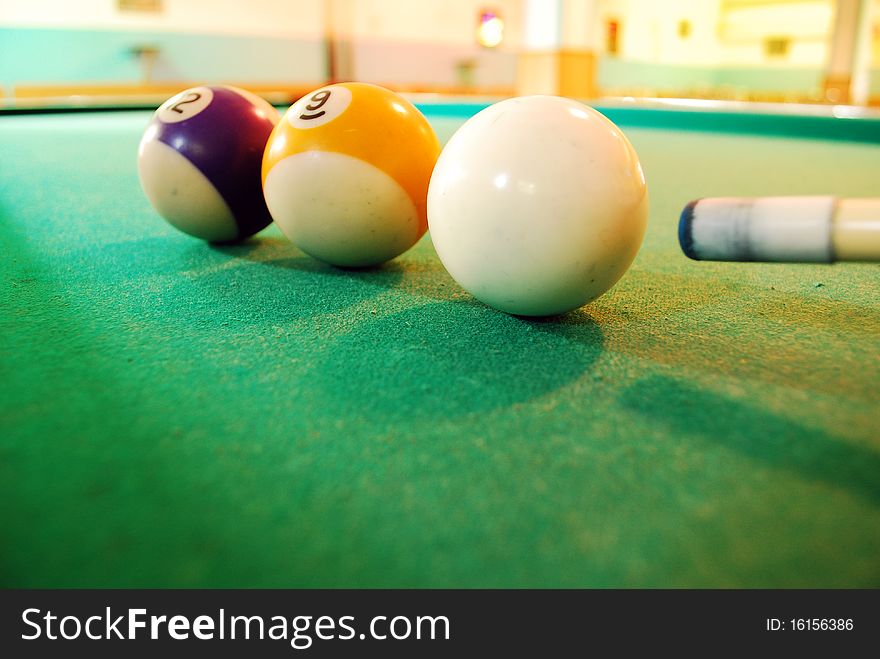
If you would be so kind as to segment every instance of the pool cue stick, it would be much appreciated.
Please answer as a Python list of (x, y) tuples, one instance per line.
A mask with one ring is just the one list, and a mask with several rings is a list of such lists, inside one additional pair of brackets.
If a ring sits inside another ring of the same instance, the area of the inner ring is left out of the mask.
[(722, 197), (698, 199), (687, 204), (681, 214), (679, 225), (679, 242), (685, 254), (694, 260), (829, 263), (840, 261), (880, 262), (880, 198), (839, 198), (831, 196), (791, 196), (787, 197)]

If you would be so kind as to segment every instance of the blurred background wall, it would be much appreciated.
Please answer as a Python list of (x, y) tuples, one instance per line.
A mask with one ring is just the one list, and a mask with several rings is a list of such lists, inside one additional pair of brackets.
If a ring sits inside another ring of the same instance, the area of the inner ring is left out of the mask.
[(584, 98), (602, 96), (662, 96), (780, 101), (880, 103), (880, 0), (360, 0), (0, 0), (0, 85), (5, 95), (173, 88), (194, 83), (233, 83), (264, 91), (304, 92), (331, 79), (356, 79), (384, 84), (399, 90), (469, 94), (560, 93)]

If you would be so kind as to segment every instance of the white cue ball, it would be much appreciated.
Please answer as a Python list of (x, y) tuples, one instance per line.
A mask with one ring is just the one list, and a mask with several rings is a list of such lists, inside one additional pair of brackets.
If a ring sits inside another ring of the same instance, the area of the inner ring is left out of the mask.
[(528, 96), (505, 100), (486, 108), (463, 124), (444, 147), (433, 173), (427, 197), (429, 233), (441, 262), (464, 289), (486, 304), (512, 314), (531, 316), (555, 315), (573, 310), (600, 296), (618, 281), (634, 260), (645, 233), (648, 208), (647, 185), (636, 152), (620, 129), (598, 112), (575, 101), (555, 96)]

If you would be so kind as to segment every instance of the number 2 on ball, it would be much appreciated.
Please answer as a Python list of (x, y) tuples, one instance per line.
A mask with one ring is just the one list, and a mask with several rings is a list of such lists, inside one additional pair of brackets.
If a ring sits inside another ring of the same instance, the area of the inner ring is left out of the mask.
[(182, 99), (170, 107), (169, 110), (176, 112), (180, 114), (183, 114), (185, 110), (180, 108), (180, 106), (196, 102), (201, 98), (201, 94), (195, 92), (191, 92)]

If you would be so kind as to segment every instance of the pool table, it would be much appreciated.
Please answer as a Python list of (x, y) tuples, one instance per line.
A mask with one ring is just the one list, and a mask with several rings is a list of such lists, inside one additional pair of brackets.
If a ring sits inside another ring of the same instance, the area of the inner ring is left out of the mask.
[[(350, 271), (324, 265), (299, 252), (274, 226), (239, 245), (213, 246), (179, 233), (156, 215), (139, 188), (135, 152), (150, 111), (0, 114), (0, 296), (0, 585), (7, 587), (281, 587), (848, 588), (880, 586), (880, 265), (720, 264), (690, 261), (680, 252), (676, 233), (679, 211), (688, 200), (708, 196), (801, 194), (880, 195), (880, 120), (623, 106), (598, 107), (623, 128), (641, 157), (651, 196), (648, 233), (633, 266), (613, 289), (589, 305), (560, 317), (533, 319), (505, 315), (474, 300), (444, 271), (428, 237), (384, 267)], [(440, 99), (421, 105), (443, 142), (480, 104)]]

